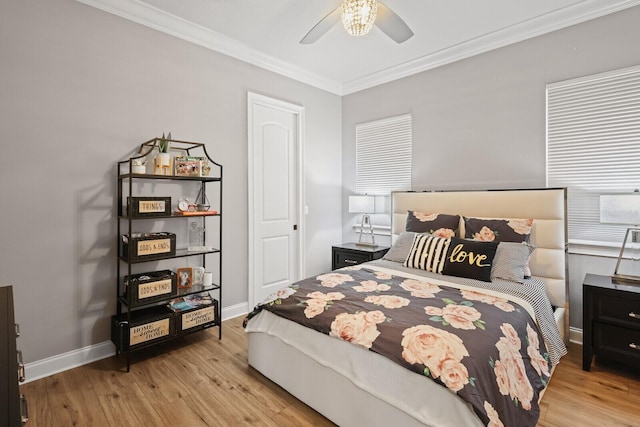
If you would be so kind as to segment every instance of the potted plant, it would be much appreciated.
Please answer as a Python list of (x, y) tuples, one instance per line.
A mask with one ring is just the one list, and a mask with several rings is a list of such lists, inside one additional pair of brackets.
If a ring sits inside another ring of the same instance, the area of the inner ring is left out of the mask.
[(170, 175), (171, 169), (171, 155), (169, 154), (169, 150), (171, 143), (171, 131), (165, 137), (163, 132), (161, 138), (158, 138), (158, 153), (154, 161), (155, 170), (154, 173), (162, 175)]
[(159, 164), (163, 165), (168, 165), (171, 157), (169, 154), (169, 148), (171, 145), (171, 132), (168, 133), (166, 138), (162, 132), (162, 138), (158, 138), (158, 154), (161, 159), (167, 159)]

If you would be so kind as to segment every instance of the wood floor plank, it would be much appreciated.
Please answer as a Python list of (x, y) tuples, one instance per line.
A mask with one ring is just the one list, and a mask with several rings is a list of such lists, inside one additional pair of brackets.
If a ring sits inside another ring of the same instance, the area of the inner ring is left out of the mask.
[(158, 406), (155, 406), (149, 402), (144, 394), (136, 384), (131, 384), (127, 389), (125, 393), (118, 392), (108, 393), (99, 397), (100, 403), (105, 415), (106, 421), (105, 426), (120, 426), (124, 427), (149, 426), (160, 427), (174, 425), (172, 424), (167, 424), (166, 420), (158, 410)]
[[(52, 408), (51, 415), (52, 425), (67, 426), (102, 425), (107, 425), (107, 417), (103, 410), (97, 395), (95, 393), (89, 381), (82, 382), (74, 375), (57, 374), (50, 379), (46, 387), (47, 391), (47, 399), (48, 405)], [(78, 384), (77, 388), (70, 388), (70, 384)], [(82, 372), (83, 368), (77, 368)]]
[[(124, 357), (112, 357), (20, 386), (28, 400), (30, 420), (26, 427), (89, 426), (123, 427), (134, 426), (191, 426), (330, 427), (334, 424), (250, 367), (247, 362), (247, 338), (242, 327), (242, 318), (236, 318), (223, 323), (223, 340), (218, 340), (217, 329), (210, 329), (164, 345), (132, 354), (131, 372), (126, 374)], [(563, 427), (640, 426), (640, 376), (597, 362), (589, 373), (582, 370), (581, 346), (571, 344), (569, 354), (562, 359), (541, 402), (541, 414), (538, 427)]]
[(47, 384), (47, 378), (23, 385), (20, 388), (22, 394), (26, 394), (28, 398), (28, 405), (30, 424), (36, 425), (49, 426), (53, 425), (53, 419), (52, 408), (48, 401)]
[(597, 363), (593, 365), (591, 371), (587, 372), (582, 370), (582, 346), (571, 344), (569, 348), (569, 354), (562, 359), (541, 402), (545, 409), (541, 416), (538, 426), (550, 427), (571, 426), (599, 427), (604, 426), (633, 426), (640, 425), (640, 400), (631, 398), (629, 390), (640, 385), (640, 379), (621, 369), (616, 369), (604, 364)]

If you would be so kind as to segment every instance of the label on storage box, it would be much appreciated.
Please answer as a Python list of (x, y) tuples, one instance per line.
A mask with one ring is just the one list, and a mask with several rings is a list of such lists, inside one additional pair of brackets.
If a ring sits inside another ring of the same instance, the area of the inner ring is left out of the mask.
[(142, 201), (138, 201), (138, 212), (142, 214), (145, 213), (165, 213), (165, 200), (144, 200)]
[(160, 295), (169, 294), (172, 292), (172, 281), (170, 277), (169, 279), (146, 283), (138, 285), (138, 298), (139, 300), (156, 296)]
[(148, 240), (138, 241), (137, 253), (139, 257), (140, 256), (167, 253), (171, 252), (171, 239), (158, 239), (156, 240)]
[(132, 327), (130, 330), (130, 344), (131, 346), (169, 335), (170, 319), (168, 318)]
[(214, 306), (204, 308), (188, 312), (182, 314), (182, 331), (199, 325), (212, 322), (215, 320), (215, 313)]

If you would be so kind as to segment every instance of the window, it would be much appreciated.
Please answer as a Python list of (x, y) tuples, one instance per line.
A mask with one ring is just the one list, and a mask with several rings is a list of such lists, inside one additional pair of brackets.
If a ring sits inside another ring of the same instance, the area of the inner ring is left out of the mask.
[(620, 246), (627, 226), (599, 223), (599, 194), (628, 193), (640, 188), (640, 66), (630, 68), (547, 85), (547, 186), (552, 187), (568, 187), (568, 227), (570, 243), (603, 242), (614, 242)]
[(397, 190), (410, 190), (411, 186), (412, 123), (410, 114), (404, 115), (356, 125), (356, 192), (361, 194), (384, 195)]

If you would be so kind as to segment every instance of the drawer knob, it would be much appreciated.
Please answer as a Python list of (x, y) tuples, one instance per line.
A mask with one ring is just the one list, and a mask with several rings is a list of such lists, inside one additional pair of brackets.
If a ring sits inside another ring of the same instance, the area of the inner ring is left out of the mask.
[(358, 264), (358, 261), (349, 259), (345, 259), (344, 262), (350, 264)]
[(631, 343), (630, 342), (629, 347), (635, 350), (640, 350), (640, 346), (635, 344), (636, 343)]
[(636, 319), (640, 319), (640, 315), (638, 314), (633, 313), (635, 312), (631, 312), (627, 315), (629, 315), (629, 317)]

